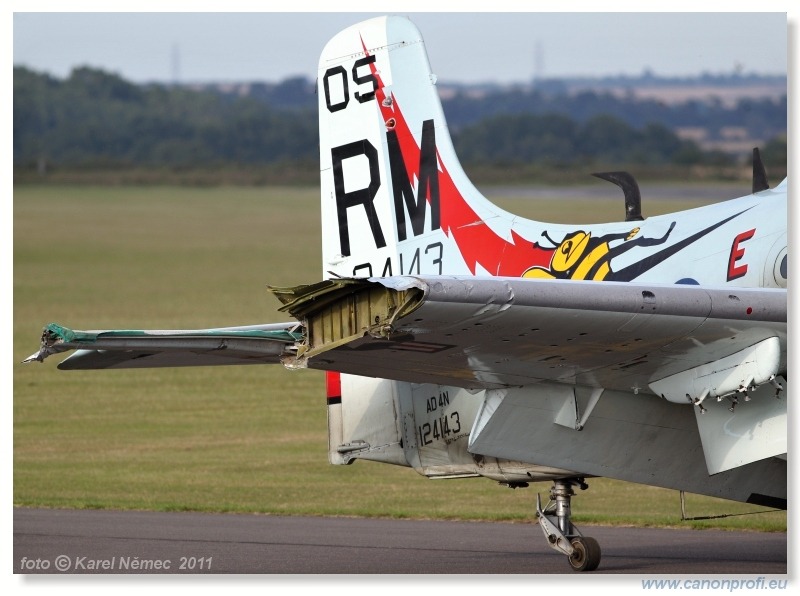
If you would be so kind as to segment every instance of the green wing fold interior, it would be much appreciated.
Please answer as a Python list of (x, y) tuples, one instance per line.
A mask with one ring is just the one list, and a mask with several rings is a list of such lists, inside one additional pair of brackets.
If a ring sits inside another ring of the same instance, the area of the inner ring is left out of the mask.
[(53, 323), (44, 327), (39, 350), (24, 361), (42, 361), (50, 355), (74, 350), (78, 350), (58, 365), (62, 369), (137, 368), (239, 364), (278, 363), (303, 336), (296, 322), (196, 330), (118, 330), (84, 331), (75, 330)]

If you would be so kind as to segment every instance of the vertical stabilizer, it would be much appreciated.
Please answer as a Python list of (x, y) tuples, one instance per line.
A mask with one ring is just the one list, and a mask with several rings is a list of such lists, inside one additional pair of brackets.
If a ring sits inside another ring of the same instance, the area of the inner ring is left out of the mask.
[(362, 22), (339, 33), (325, 47), (320, 62), (318, 78), (323, 246), (323, 275), (367, 277), (409, 274), (482, 274), (519, 276), (537, 260), (530, 255), (536, 252), (532, 242), (519, 242), (511, 231), (514, 217), (491, 204), (471, 184), (461, 168), (454, 151), (421, 35), (412, 22), (400, 17), (382, 17)]

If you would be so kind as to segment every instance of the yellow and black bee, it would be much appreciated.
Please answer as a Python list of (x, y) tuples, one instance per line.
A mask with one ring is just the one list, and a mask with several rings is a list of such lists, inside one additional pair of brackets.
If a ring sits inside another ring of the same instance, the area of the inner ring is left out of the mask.
[[(549, 269), (537, 266), (530, 268), (524, 272), (522, 277), (533, 278), (591, 280), (605, 280), (612, 273), (611, 264), (612, 259), (635, 247), (643, 247), (664, 244), (675, 226), (674, 221), (667, 232), (660, 238), (651, 238), (637, 237), (640, 228), (636, 227), (625, 233), (611, 234), (593, 238), (591, 233), (580, 230), (566, 236), (560, 243), (556, 242), (544, 231), (542, 235), (555, 246)], [(621, 244), (611, 247), (609, 243), (616, 240), (624, 240)]]

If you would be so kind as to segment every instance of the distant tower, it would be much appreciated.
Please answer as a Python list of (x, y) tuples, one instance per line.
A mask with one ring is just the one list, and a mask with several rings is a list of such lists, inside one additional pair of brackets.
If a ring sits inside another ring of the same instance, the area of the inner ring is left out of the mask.
[(179, 84), (180, 80), (180, 52), (178, 43), (173, 43), (171, 51), (171, 74), (172, 84), (175, 85)]
[(545, 61), (543, 44), (539, 41), (536, 41), (534, 47), (534, 70), (533, 83), (540, 82), (544, 75), (544, 63)]

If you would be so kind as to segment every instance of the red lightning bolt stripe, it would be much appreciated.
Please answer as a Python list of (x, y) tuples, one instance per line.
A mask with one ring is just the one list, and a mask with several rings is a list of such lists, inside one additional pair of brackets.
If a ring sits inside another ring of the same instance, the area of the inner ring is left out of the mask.
[[(453, 239), (473, 276), (479, 265), (492, 275), (519, 277), (531, 266), (548, 268), (554, 249), (545, 249), (523, 238), (512, 230), (512, 242), (508, 241), (500, 236), (478, 216), (463, 197), (445, 166), (437, 149), (437, 159), (439, 171), (440, 213), (441, 226), (445, 234)], [(394, 94), (387, 100), (385, 87), (374, 61), (370, 66), (372, 74), (378, 84), (376, 98), (384, 123), (393, 122), (408, 179), (419, 180), (420, 154), (421, 150), (412, 133)], [(370, 55), (362, 38), (362, 46), (366, 55)]]

